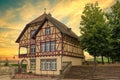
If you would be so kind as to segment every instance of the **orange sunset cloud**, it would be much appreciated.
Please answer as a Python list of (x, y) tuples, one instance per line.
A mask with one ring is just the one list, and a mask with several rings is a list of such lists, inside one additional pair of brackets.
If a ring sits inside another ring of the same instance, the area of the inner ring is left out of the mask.
[[(17, 38), (27, 23), (31, 21), (42, 14), (44, 12), (43, 9), (44, 8), (46, 8), (48, 13), (50, 12), (52, 15), (54, 17), (65, 24), (69, 27), (78, 35), (80, 35), (79, 27), (80, 25), (81, 15), (84, 9), (85, 5), (85, 4), (90, 3), (96, 3), (94, 2), (98, 1), (100, 7), (104, 10), (106, 10), (115, 3), (116, 0), (23, 0), (17, 1), (19, 0), (13, 0), (14, 2), (14, 4), (11, 0), (11, 2), (8, 0), (8, 2), (0, 1), (0, 35), (1, 33), (0, 42), (0, 58), (2, 59), (8, 57), (9, 59), (13, 59), (13, 56), (18, 54), (18, 44), (16, 43), (15, 42)], [(92, 57), (87, 54), (85, 54), (87, 59)]]

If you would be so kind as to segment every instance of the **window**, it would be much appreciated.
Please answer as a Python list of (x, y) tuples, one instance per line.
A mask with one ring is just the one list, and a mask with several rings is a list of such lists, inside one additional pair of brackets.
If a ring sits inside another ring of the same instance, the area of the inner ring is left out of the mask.
[(36, 59), (30, 59), (30, 69), (35, 69), (36, 67)]
[(52, 70), (56, 70), (56, 60), (52, 60)]
[(41, 43), (41, 52), (44, 52), (55, 51), (56, 49), (55, 41), (51, 41), (53, 42), (47, 42)]
[(30, 53), (35, 53), (36, 51), (36, 46), (35, 45), (31, 45), (30, 48)]
[(36, 30), (31, 30), (30, 35), (31, 38), (34, 34)]
[(46, 70), (50, 70), (50, 60), (46, 60)]
[(56, 59), (47, 59), (45, 60), (41, 60), (41, 70), (56, 70)]
[(41, 52), (45, 52), (45, 43), (41, 43)]
[(50, 42), (46, 42), (46, 52), (49, 52), (50, 50)]
[(45, 70), (45, 60), (41, 60), (41, 70)]
[(55, 51), (56, 48), (54, 40), (52, 43), (51, 41), (51, 51)]
[(50, 27), (49, 27), (45, 29), (45, 35), (49, 35), (50, 33)]

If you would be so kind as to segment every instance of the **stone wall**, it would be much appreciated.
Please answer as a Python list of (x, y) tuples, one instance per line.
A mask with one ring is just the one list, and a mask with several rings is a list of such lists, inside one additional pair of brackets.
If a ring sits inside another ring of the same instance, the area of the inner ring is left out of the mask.
[(14, 76), (15, 74), (15, 70), (17, 70), (17, 67), (9, 66), (0, 66), (0, 75), (9, 75)]

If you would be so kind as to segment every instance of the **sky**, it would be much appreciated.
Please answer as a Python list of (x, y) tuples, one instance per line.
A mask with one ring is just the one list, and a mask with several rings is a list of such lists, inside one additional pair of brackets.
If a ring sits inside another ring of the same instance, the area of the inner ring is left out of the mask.
[[(107, 10), (108, 9), (114, 4), (116, 0), (4, 0), (0, 0), (0, 59), (8, 57), (8, 58), (12, 59), (13, 56), (18, 54), (18, 44), (16, 43), (15, 42), (17, 38), (25, 26), (25, 25), (33, 20), (44, 13), (44, 8), (46, 8), (46, 12), (49, 13), (51, 13), (53, 17), (60, 21), (69, 27), (78, 35), (80, 35), (80, 31), (79, 29), (81, 18), (81, 16), (85, 6), (85, 4), (90, 3), (94, 3), (97, 1), (98, 1), (99, 5), (103, 10)], [(89, 58), (91, 57), (87, 54), (86, 57)]]

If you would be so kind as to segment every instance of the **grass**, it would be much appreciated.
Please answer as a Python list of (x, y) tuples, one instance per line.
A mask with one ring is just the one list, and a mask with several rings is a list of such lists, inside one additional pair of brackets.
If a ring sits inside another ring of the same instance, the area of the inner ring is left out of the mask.
[[(102, 62), (102, 61), (101, 57), (98, 57), (96, 58), (98, 62)], [(104, 62), (108, 62), (108, 58), (105, 57), (103, 58)], [(90, 58), (92, 59), (88, 59), (85, 61), (94, 61), (94, 58)], [(110, 60), (111, 62), (111, 59)]]
[[(11, 66), (19, 67), (18, 66), (20, 65), (18, 64), (11, 64)], [(26, 64), (22, 64), (22, 67), (25, 68), (26, 68), (27, 65)]]
[(11, 66), (15, 66), (15, 67), (20, 65), (16, 64), (11, 64)]

